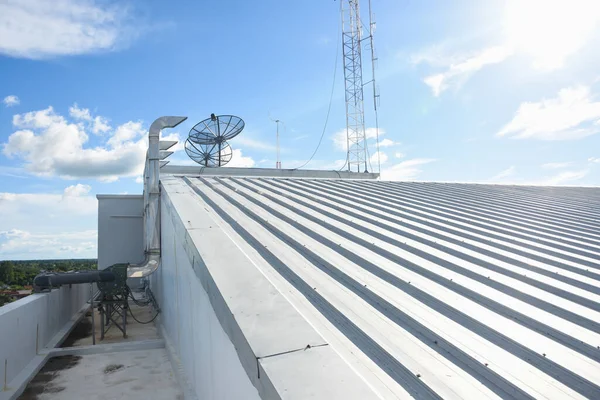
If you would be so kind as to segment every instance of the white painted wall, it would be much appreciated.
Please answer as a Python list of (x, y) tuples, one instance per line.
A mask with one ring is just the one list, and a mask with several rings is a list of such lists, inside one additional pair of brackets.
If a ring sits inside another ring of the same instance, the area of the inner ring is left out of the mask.
[(9, 304), (0, 307), (0, 393), (6, 384), (10, 389), (10, 383), (34, 358), (38, 351), (47, 346), (51, 340), (71, 319), (85, 304), (89, 297), (89, 285), (73, 285), (55, 289), (48, 293), (34, 294)]
[[(98, 203), (98, 269), (103, 269), (118, 263), (139, 263), (144, 259), (143, 208), (143, 195), (97, 195)], [(139, 278), (130, 278), (127, 282), (130, 287), (134, 288), (139, 286), (141, 282)]]
[(143, 228), (143, 195), (98, 195), (98, 269), (104, 269), (116, 263), (140, 263), (144, 257)]
[(240, 399), (251, 400), (260, 398), (256, 389), (250, 381), (239, 359), (235, 348), (219, 322), (208, 297), (188, 258), (181, 238), (176, 237), (174, 225), (171, 219), (172, 215), (162, 201), (161, 208), (161, 248), (162, 260), (160, 268), (151, 277), (151, 287), (158, 301), (162, 311), (158, 320), (165, 339), (174, 350), (182, 365), (173, 365), (183, 371), (184, 378), (199, 399)]

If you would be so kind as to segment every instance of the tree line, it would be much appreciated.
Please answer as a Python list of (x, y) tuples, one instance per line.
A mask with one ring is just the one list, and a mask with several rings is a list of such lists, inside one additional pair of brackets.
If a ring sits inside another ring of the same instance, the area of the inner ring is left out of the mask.
[(0, 288), (7, 286), (18, 289), (24, 286), (29, 286), (33, 284), (33, 280), (41, 271), (62, 272), (84, 270), (90, 270), (97, 269), (97, 259), (69, 259), (65, 260), (26, 260), (0, 261)]

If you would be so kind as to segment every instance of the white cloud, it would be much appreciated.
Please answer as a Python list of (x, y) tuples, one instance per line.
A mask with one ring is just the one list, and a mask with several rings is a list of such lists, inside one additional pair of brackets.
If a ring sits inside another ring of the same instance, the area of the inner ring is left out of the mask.
[(588, 162), (593, 163), (600, 163), (600, 158), (590, 157), (589, 159), (588, 157)]
[(400, 152), (396, 152), (395, 155), (396, 158), (403, 158), (405, 155), (404, 154)]
[[(51, 106), (46, 109), (13, 116), (13, 124), (18, 130), (8, 137), (8, 142), (3, 145), (3, 153), (9, 157), (16, 157), (24, 161), (24, 167), (31, 173), (41, 176), (58, 176), (66, 179), (93, 178), (108, 182), (115, 181), (121, 176), (138, 176), (142, 174), (147, 146), (147, 134), (141, 123), (130, 121), (117, 127), (112, 135), (108, 135), (106, 144), (93, 147), (88, 145), (88, 137), (83, 124), (69, 121), (55, 112)], [(162, 137), (178, 141), (178, 135), (173, 133)], [(180, 150), (180, 145), (173, 150)]]
[[(26, 219), (31, 217), (33, 222), (39, 219), (36, 215), (44, 215), (52, 217), (61, 214), (67, 214), (75, 217), (83, 215), (95, 215), (97, 211), (97, 202), (94, 197), (88, 195), (90, 187), (87, 185), (76, 185), (67, 187), (62, 194), (32, 193), (0, 193), (0, 220), (3, 224), (9, 220), (17, 220)], [(70, 192), (75, 195), (69, 195)]]
[(143, 136), (145, 132), (140, 121), (134, 122), (130, 121), (126, 123), (121, 125), (117, 128), (112, 136), (108, 139), (107, 143), (110, 147), (115, 148), (121, 147), (125, 143), (133, 141), (131, 140), (136, 140)]
[(276, 150), (275, 139), (274, 135), (272, 139), (272, 143), (262, 140), (256, 140), (246, 136), (240, 135), (231, 140), (233, 145), (237, 144), (249, 148), (259, 150), (271, 151), (275, 152)]
[(233, 149), (232, 153), (232, 157), (230, 161), (225, 167), (235, 167), (250, 168), (254, 166), (256, 162), (252, 158), (247, 156), (243, 156), (241, 149)]
[(445, 70), (427, 76), (424, 80), (436, 97), (449, 88), (459, 88), (472, 75), (486, 66), (501, 63), (514, 54), (523, 55), (532, 59), (532, 68), (539, 70), (552, 70), (563, 67), (567, 58), (581, 50), (594, 36), (600, 21), (600, 3), (596, 0), (509, 0), (504, 2), (505, 6), (503, 18), (496, 18), (501, 21), (504, 35), (498, 45), (487, 47), (477, 52), (467, 52), (454, 49), (464, 47), (469, 38), (446, 39), (442, 42), (413, 55), (410, 60), (414, 65), (424, 63), (436, 69), (444, 68)]
[(378, 161), (378, 153), (379, 155), (379, 160), (382, 165), (388, 161), (388, 157), (386, 153), (382, 152), (376, 152), (371, 156), (370, 160), (371, 164), (376, 164)]
[(537, 69), (551, 70), (563, 67), (566, 58), (580, 50), (586, 43), (600, 20), (600, 5), (597, 0), (526, 0), (511, 0), (506, 3), (504, 19), (507, 41), (518, 51), (529, 56), (533, 59), (533, 67)]
[(69, 108), (69, 114), (74, 120), (84, 121), (94, 134), (98, 134), (105, 133), (111, 130), (111, 127), (108, 122), (108, 119), (100, 116), (93, 117), (89, 109), (85, 108), (79, 108), (76, 102), (72, 107)]
[(424, 63), (436, 67), (446, 67), (449, 65), (459, 62), (461, 58), (457, 58), (457, 55), (452, 53), (449, 48), (447, 39), (444, 43), (438, 43), (430, 46), (410, 56), (410, 64), (417, 65)]
[(132, 21), (127, 21), (128, 15), (126, 6), (94, 0), (9, 0), (0, 3), (0, 54), (16, 57), (37, 59), (46, 57), (83, 54), (111, 50), (123, 45), (133, 38)]
[(514, 176), (516, 173), (516, 168), (515, 166), (511, 166), (506, 169), (501, 171), (490, 179), (491, 182), (495, 181), (502, 180), (506, 178)]
[(20, 104), (20, 99), (15, 95), (8, 95), (3, 99), (3, 103), (4, 103), (6, 107), (11, 107)]
[(496, 135), (522, 139), (529, 138), (543, 140), (573, 140), (582, 138), (600, 132), (600, 127), (596, 124), (600, 119), (600, 102), (594, 101), (588, 87), (579, 86), (561, 89), (556, 98), (546, 99), (536, 103), (526, 102), (521, 104), (512, 120), (499, 131)]
[(586, 169), (587, 170), (571, 171), (565, 171), (558, 174), (544, 181), (543, 184), (548, 185), (559, 185), (579, 180), (585, 177), (590, 171)]
[(111, 126), (108, 124), (108, 120), (107, 119), (100, 116), (96, 116), (93, 121), (92, 130), (93, 133), (96, 134), (105, 133), (111, 130)]
[[(449, 88), (461, 86), (469, 77), (487, 65), (496, 64), (501, 62), (513, 54), (511, 48), (504, 46), (493, 46), (485, 49), (476, 54), (464, 57), (460, 61), (450, 64), (446, 71), (428, 76), (423, 81), (429, 86), (436, 97)], [(421, 60), (427, 60), (423, 56)]]
[(90, 186), (78, 184), (65, 188), (64, 193), (0, 193), (0, 259), (64, 258), (71, 257), (96, 257), (97, 200), (89, 194)]
[[(332, 138), (334, 145), (338, 150), (347, 151), (347, 133), (345, 128), (336, 132), (335, 132)], [(375, 127), (365, 128), (365, 135), (367, 140), (377, 138), (377, 132), (381, 138), (386, 132), (383, 128), (379, 128), (379, 133)]]
[(22, 168), (18, 167), (0, 166), (0, 176), (8, 176), (10, 177), (22, 179), (26, 179), (30, 178), (30, 174)]
[(412, 180), (416, 178), (422, 171), (419, 167), (426, 164), (436, 161), (435, 159), (430, 159), (418, 158), (404, 161), (400, 163), (393, 165), (387, 168), (382, 169), (381, 174), (381, 180), (390, 180), (394, 181), (401, 180)]
[(347, 151), (347, 134), (346, 129), (342, 129), (344, 130), (337, 131), (332, 137), (333, 143), (334, 141), (334, 146), (339, 150)]
[(542, 168), (545, 169), (558, 169), (565, 168), (573, 164), (573, 162), (556, 162), (554, 163), (546, 163), (541, 165)]
[(75, 185), (71, 185), (64, 189), (64, 196), (76, 196), (74, 197), (86, 195), (90, 192), (91, 189), (91, 185), (77, 184)]
[(85, 108), (79, 108), (79, 106), (75, 102), (69, 109), (69, 113), (71, 117), (77, 120), (91, 121), (92, 118), (89, 109)]
[(8, 231), (0, 231), (0, 258), (7, 259), (37, 259), (60, 258), (93, 258), (97, 257), (97, 230), (91, 230), (76, 232), (33, 233), (13, 229)]
[(374, 139), (378, 136), (376, 135), (382, 136), (387, 132), (383, 129), (381, 128), (380, 127), (378, 131), (375, 127), (367, 127), (365, 130), (365, 135), (367, 140), (370, 139)]
[(395, 146), (401, 144), (398, 142), (394, 142), (393, 140), (389, 139), (386, 138), (386, 139), (381, 140), (379, 144), (380, 147), (388, 147)]

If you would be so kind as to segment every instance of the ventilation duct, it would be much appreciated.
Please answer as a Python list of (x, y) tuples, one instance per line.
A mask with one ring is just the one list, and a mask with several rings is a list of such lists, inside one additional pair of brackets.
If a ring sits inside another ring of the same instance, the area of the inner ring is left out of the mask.
[(140, 264), (129, 264), (127, 274), (128, 278), (140, 278), (148, 276), (157, 270), (160, 264), (160, 205), (159, 201), (160, 195), (159, 182), (160, 168), (164, 163), (163, 159), (173, 153), (166, 150), (178, 142), (174, 141), (161, 141), (159, 140), (162, 129), (175, 127), (187, 119), (187, 117), (171, 116), (164, 116), (154, 121), (151, 126), (149, 132), (149, 147), (147, 152), (144, 173), (144, 212), (143, 216), (144, 236), (145, 258)]

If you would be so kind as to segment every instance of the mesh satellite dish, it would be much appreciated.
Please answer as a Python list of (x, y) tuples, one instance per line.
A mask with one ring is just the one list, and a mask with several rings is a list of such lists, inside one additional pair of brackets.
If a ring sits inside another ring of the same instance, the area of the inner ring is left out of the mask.
[(222, 115), (216, 116), (212, 113), (210, 118), (206, 119), (195, 125), (190, 131), (189, 137), (196, 143), (201, 144), (208, 144), (216, 142), (229, 140), (235, 137), (244, 129), (245, 125), (244, 121), (239, 117), (231, 115)]
[(223, 166), (231, 160), (232, 156), (232, 150), (229, 144), (226, 142), (210, 144), (197, 144), (190, 138), (188, 138), (185, 143), (185, 151), (192, 160), (201, 165), (207, 167), (216, 167)]
[(219, 115), (211, 114), (211, 117), (198, 123), (190, 131), (189, 136), (185, 143), (185, 150), (189, 157), (197, 163), (206, 167), (218, 167), (226, 165), (232, 159), (232, 150), (227, 141), (235, 137), (244, 129), (245, 123), (241, 118), (231, 115)]

